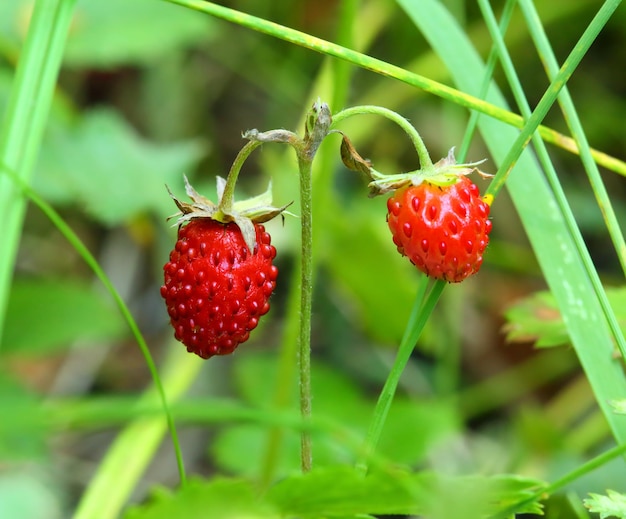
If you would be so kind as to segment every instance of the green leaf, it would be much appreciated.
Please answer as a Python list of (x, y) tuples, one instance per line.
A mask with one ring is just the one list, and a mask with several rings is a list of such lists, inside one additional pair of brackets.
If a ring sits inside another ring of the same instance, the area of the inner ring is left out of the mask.
[(537, 347), (545, 347), (562, 345), (570, 342), (569, 336), (555, 299), (549, 291), (542, 291), (525, 298), (508, 309), (504, 315), (508, 323), (502, 328), (506, 333), (506, 339), (510, 342), (535, 342)]
[[(374, 472), (365, 476), (357, 470), (349, 467), (327, 467), (284, 479), (269, 490), (267, 498), (285, 515), (302, 518), (335, 517), (351, 514), (420, 514), (432, 518), (450, 519), (457, 518), (467, 519), (488, 517), (511, 507), (511, 513), (541, 513), (541, 507), (534, 496), (544, 483), (536, 480), (512, 475), (449, 477), (428, 473), (384, 472)], [(526, 501), (531, 502), (520, 505), (515, 505)]]
[[(113, 67), (131, 64), (150, 64), (167, 53), (209, 40), (215, 35), (215, 24), (207, 17), (201, 17), (188, 10), (175, 7), (164, 2), (155, 2), (151, 0), (108, 0), (104, 2), (89, 0), (80, 0), (76, 5), (74, 18), (69, 35), (64, 60), (64, 64), (76, 67)], [(20, 45), (25, 36), (28, 18), (32, 9), (32, 2), (28, 0), (14, 0), (0, 3), (0, 30), (14, 45)]]
[(601, 519), (604, 519), (610, 517), (616, 517), (620, 519), (626, 519), (626, 495), (609, 489), (606, 496), (598, 494), (590, 493), (591, 497), (583, 500), (585, 506), (592, 512), (599, 513)]
[[(507, 340), (511, 342), (535, 342), (537, 347), (551, 347), (570, 343), (570, 338), (555, 298), (549, 291), (541, 291), (528, 296), (509, 308), (505, 313), (506, 323), (503, 329), (506, 333)], [(626, 332), (626, 287), (607, 288), (606, 292), (608, 299), (616, 314), (622, 330)]]
[(207, 482), (197, 479), (190, 480), (186, 486), (174, 493), (163, 492), (148, 503), (131, 509), (124, 515), (124, 519), (169, 519), (181, 517), (191, 518), (216, 517), (223, 519), (279, 519), (280, 517), (270, 504), (261, 501), (257, 496), (257, 491), (251, 483), (241, 480), (217, 478)]
[(107, 340), (120, 337), (126, 328), (125, 324), (118, 311), (108, 297), (85, 284), (58, 279), (21, 280), (17, 279), (11, 289), (6, 317), (6, 324), (2, 341), (2, 354), (21, 354), (36, 355), (55, 352), (77, 339), (86, 339), (90, 341)]
[(140, 137), (117, 112), (102, 109), (89, 112), (73, 127), (57, 125), (50, 129), (43, 148), (35, 178), (35, 188), (51, 202), (60, 203), (78, 202), (92, 216), (106, 224), (116, 225), (144, 211), (157, 211), (163, 218), (175, 210), (163, 185), (181, 186), (184, 173), (195, 167), (205, 151), (198, 141), (190, 141), (158, 146)]
[(435, 518), (450, 519), (466, 519), (491, 517), (504, 511), (512, 515), (520, 513), (542, 514), (542, 508), (536, 493), (546, 484), (538, 480), (505, 474), (492, 476), (475, 475), (459, 477), (438, 476), (429, 489), (426, 516)]
[(348, 467), (328, 467), (330, 468), (315, 469), (307, 474), (294, 476), (283, 480), (270, 489), (267, 498), (276, 505), (282, 513), (289, 517), (310, 518), (331, 517), (360, 513), (381, 514), (419, 513), (422, 509), (424, 485), (422, 480), (431, 479), (426, 476), (413, 476), (404, 473), (390, 474), (372, 474), (365, 476), (355, 469)]

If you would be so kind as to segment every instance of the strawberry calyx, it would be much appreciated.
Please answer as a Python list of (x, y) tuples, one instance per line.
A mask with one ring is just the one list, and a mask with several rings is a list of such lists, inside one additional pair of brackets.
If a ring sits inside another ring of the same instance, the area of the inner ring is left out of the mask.
[(461, 177), (477, 172), (485, 178), (494, 176), (477, 169), (486, 159), (477, 162), (457, 164), (454, 154), (454, 147), (449, 150), (448, 155), (434, 164), (430, 163), (417, 170), (405, 173), (389, 175), (378, 172), (372, 166), (370, 161), (362, 158), (354, 148), (348, 138), (344, 134), (341, 149), (341, 155), (345, 166), (352, 170), (363, 173), (369, 180), (370, 197), (381, 195), (411, 185), (417, 186), (425, 181), (442, 187), (454, 185)]
[(166, 185), (167, 191), (180, 211), (168, 218), (175, 219), (174, 226), (180, 226), (193, 219), (208, 218), (225, 224), (233, 222), (238, 226), (249, 250), (253, 252), (256, 245), (256, 238), (255, 223), (264, 223), (283, 213), (287, 214), (286, 209), (291, 203), (278, 207), (272, 206), (272, 197), (271, 182), (265, 192), (249, 199), (235, 202), (231, 197), (224, 197), (227, 180), (217, 175), (217, 190), (218, 200), (217, 204), (198, 193), (184, 176), (186, 194), (192, 199), (192, 203), (185, 202), (178, 199)]
[(369, 184), (370, 192), (370, 196), (377, 196), (410, 185), (418, 186), (423, 182), (428, 182), (435, 185), (443, 187), (454, 185), (462, 177), (475, 172), (485, 178), (494, 176), (481, 171), (477, 166), (485, 162), (486, 159), (474, 162), (457, 164), (453, 147), (449, 151), (448, 155), (429, 167), (418, 170), (400, 174), (392, 175), (384, 175), (372, 169), (371, 181)]

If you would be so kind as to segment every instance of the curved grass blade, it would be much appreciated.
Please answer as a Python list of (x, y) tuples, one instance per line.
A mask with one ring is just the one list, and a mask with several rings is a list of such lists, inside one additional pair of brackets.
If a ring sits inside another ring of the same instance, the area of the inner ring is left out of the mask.
[[(173, 417), (167, 400), (166, 393), (150, 351), (132, 314), (112, 283), (93, 256), (80, 239), (55, 210), (33, 190), (19, 179), (13, 171), (0, 165), (0, 171), (4, 171), (7, 177), (11, 178), (22, 191), (51, 221), (80, 255), (112, 296), (121, 313), (125, 319), (142, 352), (154, 382), (154, 387), (165, 416), (165, 422), (161, 419), (151, 420), (149, 424), (144, 423), (121, 437), (120, 444), (129, 445), (134, 449), (133, 455), (136, 460), (135, 467), (140, 471), (148, 463), (154, 451), (150, 449), (151, 443), (146, 441), (146, 435), (155, 441), (160, 438), (160, 431), (165, 429), (165, 423), (169, 430), (174, 448), (181, 484), (185, 483), (186, 477), (180, 445)], [(120, 474), (124, 473), (126, 477), (133, 477), (137, 472), (132, 473), (124, 466), (129, 455), (127, 448), (110, 451), (106, 458), (114, 460), (101, 466), (99, 472), (106, 481), (105, 485), (90, 485), (89, 491), (83, 498), (83, 502), (92, 503), (87, 506), (99, 509), (103, 504), (98, 496), (106, 495), (107, 506), (112, 510), (111, 488), (116, 488), (116, 496), (120, 496), (121, 505), (134, 486), (130, 480), (127, 486), (120, 484)], [(156, 398), (150, 391), (144, 397), (150, 401)], [(116, 467), (121, 470), (112, 471), (109, 466)], [(90, 498), (94, 494), (98, 498)], [(132, 442), (126, 438), (132, 438)], [(141, 444), (142, 448), (136, 446)]]
[[(564, 115), (565, 121), (573, 135), (579, 149), (581, 160), (589, 178), (591, 186), (606, 224), (623, 271), (626, 275), (626, 243), (614, 210), (596, 164), (593, 159), (590, 147), (567, 87), (564, 87), (558, 98), (559, 104)], [(543, 27), (540, 21), (534, 4), (527, 0), (522, 0), (519, 4), (527, 22), (531, 36), (547, 71), (550, 81), (558, 72), (558, 64)]]
[[(622, 358), (626, 360), (626, 345), (618, 322), (609, 302), (599, 277), (596, 272), (580, 232), (577, 227), (575, 219), (559, 181), (555, 168), (552, 163), (546, 147), (539, 135), (535, 133), (531, 137), (540, 162), (545, 172), (546, 176), (573, 240), (606, 317), (612, 333), (622, 354)], [(505, 72), (517, 103), (523, 116), (529, 120), (532, 116), (532, 112), (503, 40), (500, 36), (494, 16), (490, 6), (485, 0), (478, 1), (490, 31), (496, 42)], [(597, 177), (593, 177), (592, 183), (599, 184), (594, 191), (602, 190), (606, 199), (606, 210), (612, 209), (596, 168)], [(613, 240), (624, 241), (617, 227), (619, 237), (615, 236)], [(583, 136), (583, 144), (588, 144)], [(582, 150), (583, 156), (586, 150)]]

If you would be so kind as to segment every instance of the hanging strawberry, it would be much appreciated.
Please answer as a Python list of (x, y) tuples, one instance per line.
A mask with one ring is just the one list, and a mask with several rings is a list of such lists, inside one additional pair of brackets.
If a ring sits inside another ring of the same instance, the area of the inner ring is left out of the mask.
[(188, 351), (206, 359), (212, 356), (232, 353), (238, 345), (248, 340), (250, 332), (256, 327), (260, 319), (269, 309), (269, 299), (276, 285), (278, 269), (272, 264), (277, 252), (262, 224), (282, 212), (285, 208), (272, 208), (270, 191), (249, 201), (232, 203), (232, 196), (224, 197), (225, 181), (218, 177), (218, 194), (220, 201), (217, 205), (197, 193), (185, 178), (187, 192), (193, 203), (182, 202), (170, 194), (180, 211), (177, 221), (179, 226), (177, 241), (164, 268), (164, 284), (161, 288), (161, 294), (165, 301), (175, 337), (185, 345)]

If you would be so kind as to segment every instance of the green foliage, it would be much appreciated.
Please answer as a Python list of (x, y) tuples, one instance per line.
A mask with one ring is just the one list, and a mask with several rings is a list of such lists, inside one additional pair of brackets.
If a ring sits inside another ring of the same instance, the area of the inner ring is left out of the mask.
[[(548, 347), (566, 344), (570, 342), (567, 328), (560, 313), (557, 300), (551, 292), (544, 291), (534, 293), (511, 306), (504, 314), (507, 321), (504, 330), (508, 341), (516, 343), (525, 342), (534, 342), (537, 347)], [(626, 333), (626, 288), (606, 288), (607, 297), (615, 311), (624, 333)]]
[(16, 280), (13, 286), (7, 311), (7, 322), (2, 339), (2, 355), (20, 355), (33, 356), (57, 353), (77, 339), (83, 339), (82, 345), (97, 345), (99, 341), (109, 341), (120, 337), (126, 329), (123, 320), (107, 295), (75, 280), (47, 279)]
[(350, 467), (329, 467), (314, 470), (307, 474), (290, 476), (280, 481), (261, 496), (252, 485), (241, 480), (217, 478), (209, 481), (192, 480), (188, 486), (176, 493), (160, 493), (152, 502), (129, 511), (124, 519), (163, 519), (177, 515), (188, 517), (201, 517), (212, 511), (219, 512), (221, 518), (294, 518), (309, 519), (328, 518), (341, 519), (362, 517), (366, 514), (423, 514), (434, 519), (460, 517), (471, 519), (489, 516), (530, 497), (529, 504), (512, 506), (510, 513), (541, 513), (541, 507), (532, 499), (541, 482), (507, 475), (488, 478), (477, 476), (441, 479), (431, 473), (376, 472), (365, 475)]
[(583, 500), (585, 505), (591, 512), (594, 512), (600, 514), (600, 519), (615, 517), (619, 519), (626, 519), (626, 495), (610, 490), (607, 490), (607, 495), (589, 494), (591, 497)]
[[(104, 224), (112, 226), (121, 224), (142, 213), (155, 213), (162, 217), (175, 212), (169, 198), (164, 196), (166, 183), (173, 189), (182, 187), (182, 175), (195, 167), (205, 152), (202, 145), (197, 140), (160, 145), (150, 142), (139, 136), (116, 111), (100, 109), (84, 113), (76, 124), (54, 127), (49, 130), (35, 180), (35, 188), (48, 199), (57, 204), (75, 203), (83, 208), (88, 214)], [(102, 197), (102, 193), (110, 193), (116, 196)]]

